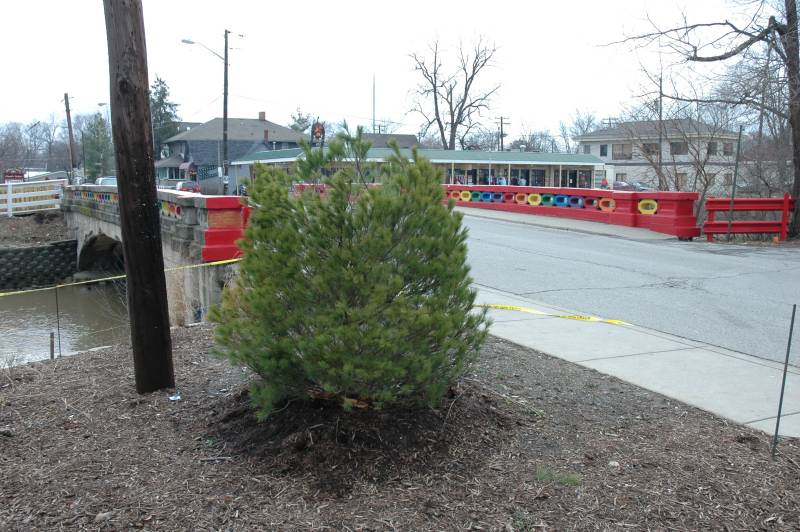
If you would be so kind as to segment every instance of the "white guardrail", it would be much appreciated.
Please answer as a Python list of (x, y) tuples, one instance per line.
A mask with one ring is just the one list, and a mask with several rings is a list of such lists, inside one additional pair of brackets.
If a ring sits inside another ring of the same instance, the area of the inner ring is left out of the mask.
[(0, 184), (0, 213), (5, 211), (8, 217), (20, 214), (60, 208), (64, 187), (68, 181), (64, 179), (54, 180), (27, 182), (12, 182)]

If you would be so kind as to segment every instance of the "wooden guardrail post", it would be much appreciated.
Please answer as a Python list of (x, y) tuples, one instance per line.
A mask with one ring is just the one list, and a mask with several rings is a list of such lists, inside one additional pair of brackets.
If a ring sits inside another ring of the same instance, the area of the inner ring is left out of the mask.
[[(715, 234), (731, 233), (735, 234), (756, 233), (778, 234), (781, 241), (786, 240), (788, 233), (789, 217), (794, 208), (795, 200), (788, 193), (781, 198), (736, 198), (732, 210), (727, 198), (708, 198), (705, 207), (708, 216), (703, 228), (710, 242)], [(718, 211), (746, 212), (750, 211), (763, 212), (781, 212), (781, 220), (760, 220), (716, 221), (713, 214)]]
[(783, 204), (781, 225), (780, 240), (785, 241), (788, 235), (789, 216), (790, 208), (790, 197), (789, 193), (785, 193), (783, 199)]
[(12, 182), (7, 182), (6, 185), (6, 197), (7, 215), (9, 218), (13, 217), (12, 189)]

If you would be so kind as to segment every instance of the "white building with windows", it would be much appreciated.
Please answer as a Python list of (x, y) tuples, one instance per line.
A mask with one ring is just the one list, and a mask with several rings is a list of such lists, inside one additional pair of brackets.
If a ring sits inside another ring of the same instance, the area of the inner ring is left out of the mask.
[(722, 192), (732, 181), (737, 133), (717, 125), (707, 124), (691, 119), (675, 119), (677, 120), (621, 122), (575, 138), (579, 143), (579, 153), (597, 157), (606, 164), (606, 178), (610, 186), (615, 182), (623, 182), (634, 186), (669, 190)]

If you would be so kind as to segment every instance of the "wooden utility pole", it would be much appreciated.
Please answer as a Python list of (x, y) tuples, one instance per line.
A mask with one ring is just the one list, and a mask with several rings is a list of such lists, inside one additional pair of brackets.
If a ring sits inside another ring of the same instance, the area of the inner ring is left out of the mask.
[(64, 93), (64, 97), (65, 107), (68, 130), (69, 154), (70, 162), (69, 183), (72, 184), (73, 182), (75, 165), (74, 161), (75, 157), (74, 150), (74, 141), (72, 124), (68, 93)]
[(659, 89), (658, 112), (658, 157), (657, 161), (658, 167), (657, 177), (659, 182), (659, 190), (667, 190), (669, 188), (663, 173), (663, 84), (662, 77), (659, 75)]
[(501, 116), (499, 119), (499, 143), (500, 151), (504, 151), (504, 139), (505, 135), (504, 128), (507, 125), (511, 123), (506, 121), (510, 118)]
[(120, 214), (135, 374), (136, 389), (138, 393), (146, 393), (175, 386), (160, 227), (160, 213), (156, 189), (151, 120), (149, 109), (149, 86), (143, 16), (141, 0), (104, 0), (104, 4), (109, 60), (109, 69), (112, 127), (116, 155)]
[(228, 150), (228, 64), (228, 36), (230, 32), (227, 28), (224, 32), (224, 75), (223, 108), (223, 178), (228, 177), (228, 167), (229, 163), (228, 158), (229, 155)]

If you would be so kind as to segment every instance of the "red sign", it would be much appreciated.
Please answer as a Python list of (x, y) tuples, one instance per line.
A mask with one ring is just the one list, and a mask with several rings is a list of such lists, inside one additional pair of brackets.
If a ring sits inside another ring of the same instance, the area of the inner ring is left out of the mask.
[(7, 183), (12, 182), (12, 183), (17, 182), (24, 182), (24, 173), (22, 170), (14, 169), (9, 169), (4, 172), (3, 177), (3, 182)]
[(315, 140), (319, 140), (323, 138), (325, 134), (324, 125), (319, 122), (315, 122), (312, 127), (312, 135)]

